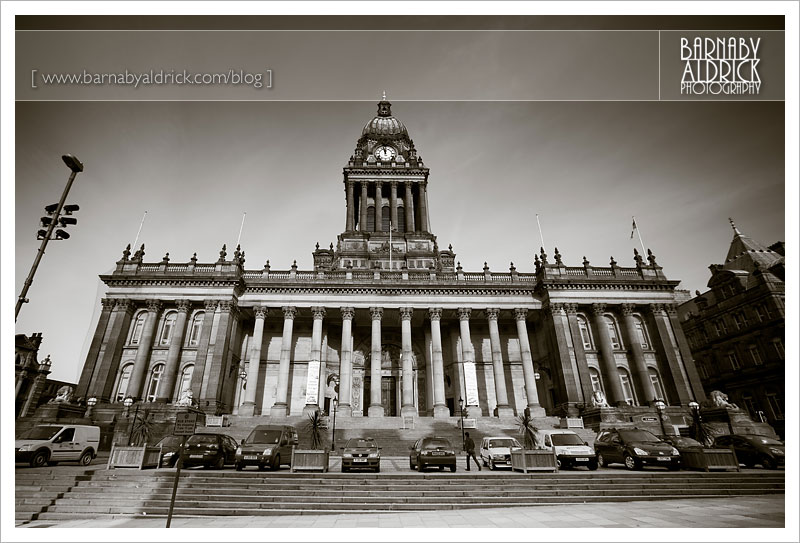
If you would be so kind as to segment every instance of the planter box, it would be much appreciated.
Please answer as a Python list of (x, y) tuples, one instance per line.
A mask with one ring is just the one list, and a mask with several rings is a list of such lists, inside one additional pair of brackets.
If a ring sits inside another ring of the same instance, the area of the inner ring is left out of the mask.
[(120, 446), (112, 445), (107, 466), (107, 470), (120, 467), (132, 467), (140, 469), (160, 467), (160, 462), (162, 451), (162, 447), (149, 447)]
[(584, 428), (583, 419), (582, 417), (563, 417), (560, 422), (560, 428), (570, 429), (575, 428), (582, 429)]
[(292, 449), (291, 469), (292, 473), (298, 470), (318, 471), (327, 472), (329, 463), (329, 451), (325, 450), (302, 450)]
[(531, 450), (517, 449), (511, 451), (511, 455), (512, 471), (522, 470), (525, 474), (529, 471), (558, 471), (556, 455), (554, 451), (546, 450)]
[(685, 451), (681, 456), (683, 467), (690, 469), (701, 469), (707, 471), (714, 469), (734, 469), (739, 472), (739, 465), (733, 449), (703, 449), (695, 451)]

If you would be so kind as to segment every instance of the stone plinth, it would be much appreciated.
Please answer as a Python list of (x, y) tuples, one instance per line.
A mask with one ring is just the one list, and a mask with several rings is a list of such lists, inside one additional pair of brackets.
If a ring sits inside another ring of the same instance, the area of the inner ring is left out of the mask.
[(60, 419), (82, 419), (88, 407), (73, 404), (63, 403), (58, 403), (54, 402), (45, 404), (38, 407), (32, 418), (46, 422), (58, 423)]

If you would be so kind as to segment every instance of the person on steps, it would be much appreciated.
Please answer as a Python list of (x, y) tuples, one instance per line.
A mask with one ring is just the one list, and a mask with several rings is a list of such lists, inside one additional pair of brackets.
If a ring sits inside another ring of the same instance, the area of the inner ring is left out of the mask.
[(479, 471), (482, 469), (478, 460), (475, 455), (475, 445), (474, 441), (470, 437), (469, 432), (466, 432), (465, 435), (464, 447), (467, 455), (466, 460), (467, 466), (465, 471), (470, 471), (470, 458), (472, 458), (477, 466)]

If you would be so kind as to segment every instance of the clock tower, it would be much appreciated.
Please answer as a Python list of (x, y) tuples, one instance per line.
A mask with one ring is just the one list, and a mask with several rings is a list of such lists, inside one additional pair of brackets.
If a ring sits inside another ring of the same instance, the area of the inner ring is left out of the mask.
[(431, 232), (427, 194), (429, 171), (419, 156), (404, 124), (392, 115), (391, 105), (384, 94), (378, 105), (377, 115), (365, 124), (353, 154), (343, 170), (346, 205), (346, 218), (345, 231), (339, 235), (336, 250), (317, 249), (314, 254), (315, 268), (325, 270), (359, 269), (364, 270), (380, 269), (390, 271), (410, 270), (427, 271), (431, 269), (448, 272), (454, 271), (454, 254), (451, 250), (439, 251), (435, 235)]

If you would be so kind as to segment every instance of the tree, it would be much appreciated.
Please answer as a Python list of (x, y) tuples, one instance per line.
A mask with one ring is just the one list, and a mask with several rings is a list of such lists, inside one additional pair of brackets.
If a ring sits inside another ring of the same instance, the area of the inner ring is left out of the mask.
[(537, 449), (540, 447), (538, 434), (539, 430), (535, 425), (533, 419), (530, 414), (530, 411), (527, 407), (522, 414), (517, 416), (517, 423), (523, 446), (526, 449)]
[(312, 450), (318, 450), (323, 449), (324, 443), (324, 435), (323, 430), (325, 425), (323, 419), (318, 410), (308, 414), (308, 420), (305, 425), (304, 429), (306, 434), (309, 436)]

